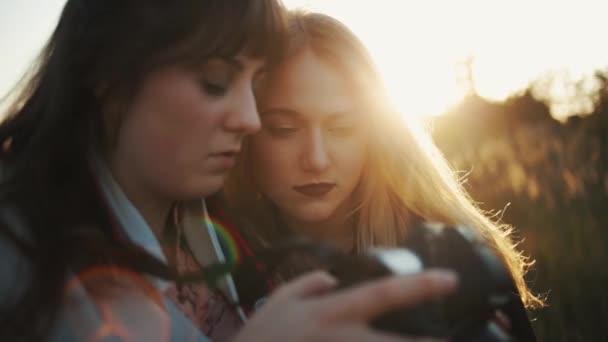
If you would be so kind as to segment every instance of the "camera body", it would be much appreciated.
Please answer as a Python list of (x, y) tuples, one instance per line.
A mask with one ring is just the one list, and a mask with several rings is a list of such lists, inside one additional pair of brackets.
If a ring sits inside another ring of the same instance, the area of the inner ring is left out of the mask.
[[(494, 249), (472, 229), (465, 226), (455, 226), (431, 223), (421, 223), (408, 230), (407, 242), (397, 247), (387, 248), (373, 248), (361, 254), (344, 253), (328, 245), (302, 238), (289, 238), (273, 245), (257, 254), (258, 262), (263, 264), (264, 278), (280, 282), (287, 281), (303, 273), (313, 270), (323, 269), (336, 277), (341, 289), (389, 275), (415, 274), (429, 268), (439, 268), (452, 270), (458, 275), (459, 285), (455, 292), (445, 297), (382, 315), (372, 322), (373, 328), (404, 336), (418, 336), (448, 338), (452, 341), (497, 342), (516, 341), (496, 321), (496, 311), (502, 311), (510, 322), (512, 327), (518, 329), (520, 341), (535, 341), (533, 333), (509, 270)], [(253, 289), (254, 281), (245, 281), (246, 289), (255, 294), (248, 296), (250, 304), (264, 295), (262, 291)], [(257, 272), (239, 272), (243, 279), (250, 279)]]
[(442, 224), (424, 223), (414, 229), (408, 237), (408, 243), (401, 248), (377, 248), (360, 255), (341, 258), (332, 262), (328, 271), (339, 279), (339, 283), (342, 288), (352, 286), (376, 278), (393, 274), (413, 274), (428, 268), (440, 268), (454, 270), (459, 275), (459, 286), (454, 294), (438, 300), (424, 303), (416, 307), (399, 310), (383, 315), (373, 322), (374, 327), (389, 332), (409, 336), (426, 336), (449, 337), (451, 341), (514, 341), (493, 321), (497, 312), (513, 298), (514, 285), (508, 269), (498, 255), (472, 230), (464, 226), (449, 226)]

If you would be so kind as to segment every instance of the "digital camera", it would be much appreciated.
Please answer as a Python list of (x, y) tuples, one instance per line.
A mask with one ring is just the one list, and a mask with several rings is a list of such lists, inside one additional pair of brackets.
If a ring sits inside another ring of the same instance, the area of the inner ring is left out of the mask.
[[(512, 323), (522, 322), (529, 324), (510, 273), (502, 259), (473, 230), (463, 226), (450, 226), (442, 224), (422, 223), (409, 231), (407, 243), (397, 248), (373, 248), (364, 253), (355, 255), (341, 252), (328, 246), (306, 240), (292, 240), (288, 243), (274, 245), (272, 252), (262, 253), (267, 269), (282, 275), (283, 281), (312, 269), (324, 269), (336, 277), (340, 288), (345, 288), (391, 274), (413, 274), (428, 268), (452, 269), (458, 275), (459, 285), (454, 293), (443, 298), (382, 315), (371, 323), (374, 328), (405, 336), (447, 337), (451, 341), (518, 341), (495, 320), (497, 311), (511, 312), (503, 308), (512, 307), (515, 300), (523, 317), (505, 317)], [(531, 340), (535, 340), (530, 327)]]
[(341, 258), (332, 263), (328, 271), (338, 278), (341, 287), (348, 287), (375, 278), (391, 274), (413, 274), (427, 268), (441, 268), (456, 271), (460, 284), (454, 294), (441, 299), (386, 314), (375, 320), (373, 324), (377, 329), (409, 336), (426, 336), (449, 337), (451, 341), (515, 341), (495, 321), (496, 313), (513, 299), (514, 284), (508, 270), (499, 256), (471, 230), (463, 226), (451, 226), (427, 223), (415, 229), (408, 238), (408, 243), (402, 248), (378, 248), (361, 255)]

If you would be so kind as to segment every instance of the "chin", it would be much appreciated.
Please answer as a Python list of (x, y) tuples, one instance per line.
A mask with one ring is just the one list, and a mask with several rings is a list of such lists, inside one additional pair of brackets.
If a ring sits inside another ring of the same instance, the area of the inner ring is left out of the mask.
[(303, 222), (314, 223), (319, 223), (327, 220), (331, 217), (335, 210), (335, 208), (325, 207), (311, 207), (307, 208), (303, 208), (295, 213), (294, 217)]
[(205, 182), (200, 182), (190, 187), (190, 191), (186, 191), (190, 194), (190, 197), (197, 198), (202, 198), (207, 197), (216, 193), (221, 190), (224, 182), (224, 177), (216, 177), (220, 179), (214, 179), (212, 180), (206, 179)]

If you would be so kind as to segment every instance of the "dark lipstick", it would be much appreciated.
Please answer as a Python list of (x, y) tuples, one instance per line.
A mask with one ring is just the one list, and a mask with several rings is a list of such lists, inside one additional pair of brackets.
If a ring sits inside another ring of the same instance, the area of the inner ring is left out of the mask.
[(335, 183), (313, 183), (299, 186), (294, 186), (293, 189), (302, 194), (309, 197), (321, 197), (328, 193), (336, 187)]

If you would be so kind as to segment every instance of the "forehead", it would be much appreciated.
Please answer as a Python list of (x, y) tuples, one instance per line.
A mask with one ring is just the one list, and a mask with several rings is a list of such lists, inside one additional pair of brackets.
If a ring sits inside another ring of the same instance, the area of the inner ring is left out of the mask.
[(274, 73), (260, 101), (261, 112), (276, 110), (287, 110), (296, 112), (303, 116), (321, 117), (341, 112), (349, 112), (353, 110), (355, 105), (352, 91), (347, 80), (338, 68), (309, 52), (303, 52), (291, 58), (280, 66), (278, 70)]

